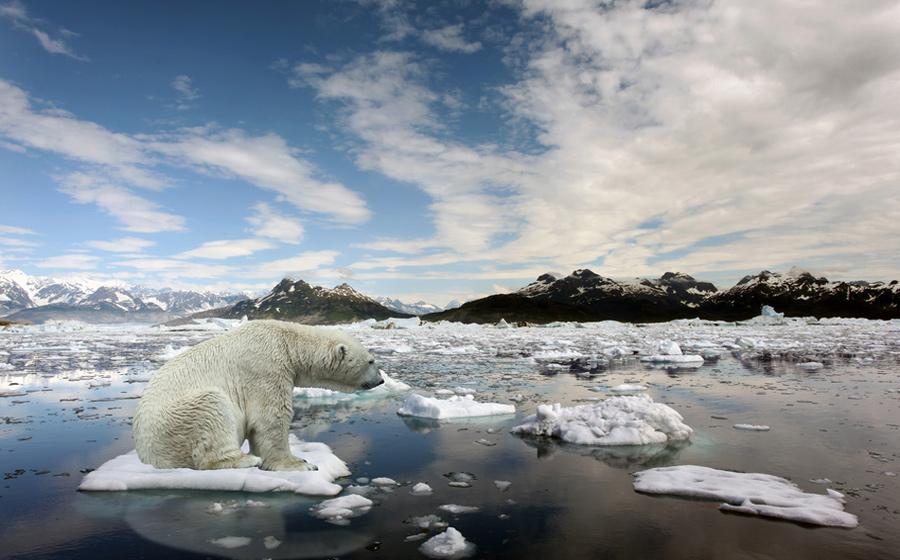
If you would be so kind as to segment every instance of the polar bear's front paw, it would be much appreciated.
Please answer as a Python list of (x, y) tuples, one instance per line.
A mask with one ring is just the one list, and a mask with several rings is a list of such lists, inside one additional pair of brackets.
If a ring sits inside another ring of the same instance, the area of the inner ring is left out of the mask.
[(275, 471), (313, 471), (318, 470), (317, 466), (302, 459), (291, 457), (293, 458), (279, 460), (270, 462), (264, 462), (262, 467), (264, 470)]

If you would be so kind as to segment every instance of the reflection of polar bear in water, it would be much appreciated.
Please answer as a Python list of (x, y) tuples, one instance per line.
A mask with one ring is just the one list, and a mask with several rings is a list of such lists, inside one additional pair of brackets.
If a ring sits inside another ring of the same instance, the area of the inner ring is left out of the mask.
[[(139, 402), (134, 416), (133, 433), (137, 452), (140, 460), (159, 468), (221, 469), (259, 466), (266, 470), (312, 470), (314, 466), (290, 454), (287, 432), (293, 415), (292, 392), (294, 386), (319, 387), (343, 391), (372, 388), (384, 382), (371, 355), (353, 338), (338, 331), (278, 321), (251, 321), (233, 331), (199, 344), (168, 362), (152, 377)], [(250, 442), (250, 455), (239, 450), (245, 438)]]

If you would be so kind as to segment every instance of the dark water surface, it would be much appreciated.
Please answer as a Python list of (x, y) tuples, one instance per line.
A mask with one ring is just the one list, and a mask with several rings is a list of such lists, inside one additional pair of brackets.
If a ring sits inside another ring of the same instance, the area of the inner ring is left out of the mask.
[[(861, 558), (900, 558), (900, 420), (900, 375), (895, 354), (861, 365), (840, 359), (812, 373), (788, 363), (743, 361), (724, 351), (722, 359), (690, 372), (645, 367), (634, 360), (614, 363), (597, 375), (579, 377), (534, 356), (536, 346), (557, 335), (548, 329), (510, 343), (522, 352), (500, 351), (495, 333), (490, 344), (471, 330), (458, 336), (430, 333), (402, 341), (392, 333), (378, 355), (386, 371), (422, 392), (465, 385), (477, 391), (477, 400), (504, 402), (521, 393), (517, 416), (444, 424), (400, 418), (395, 413), (403, 397), (332, 402), (296, 399), (293, 431), (302, 439), (325, 442), (352, 467), (352, 478), (387, 476), (408, 485), (374, 494), (375, 508), (342, 528), (315, 518), (307, 510), (320, 500), (285, 494), (234, 494), (188, 491), (77, 493), (82, 472), (131, 449), (130, 417), (146, 378), (159, 363), (165, 347), (190, 345), (212, 333), (134, 332), (2, 334), (0, 345), (13, 369), (0, 372), (0, 394), (25, 393), (0, 399), (0, 550), (3, 558), (319, 558), (422, 558), (418, 541), (404, 540), (420, 531), (407, 518), (436, 513), (477, 546), (477, 558)], [(632, 472), (673, 463), (785, 475), (807, 491), (823, 493), (826, 487), (809, 480), (828, 478), (847, 498), (846, 510), (859, 516), (860, 526), (854, 530), (822, 528), (719, 512), (717, 502), (642, 495), (632, 490)], [(672, 405), (695, 431), (690, 443), (667, 447), (591, 448), (516, 437), (508, 430), (542, 402), (571, 404), (605, 395), (592, 389), (627, 381), (646, 383), (653, 399)], [(210, 503), (238, 498), (264, 501), (269, 507), (244, 510), (226, 516), (206, 513)], [(445, 472), (466, 471), (476, 475), (471, 488), (450, 488)], [(252, 537), (251, 545), (227, 550), (209, 541), (227, 536)], [(438, 510), (441, 504), (479, 506), (480, 512), (454, 515)], [(735, 423), (768, 424), (770, 432), (743, 432), (732, 428)], [(581, 352), (589, 334), (558, 334)], [(410, 485), (422, 481), (435, 488), (431, 496), (412, 496)], [(283, 543), (271, 551), (262, 546), (264, 536), (274, 536)], [(380, 332), (360, 336), (369, 347), (378, 347)], [(494, 480), (511, 481), (508, 491), (497, 490)], [(401, 341), (412, 347), (394, 353)], [(437, 354), (424, 347), (437, 341)]]

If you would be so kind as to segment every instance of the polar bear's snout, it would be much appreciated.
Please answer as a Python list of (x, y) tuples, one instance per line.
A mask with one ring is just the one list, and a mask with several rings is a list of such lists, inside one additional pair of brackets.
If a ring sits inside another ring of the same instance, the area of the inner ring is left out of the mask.
[(366, 373), (360, 386), (362, 389), (367, 390), (374, 388), (384, 383), (384, 380), (377, 365), (376, 365), (372, 359), (368, 365)]

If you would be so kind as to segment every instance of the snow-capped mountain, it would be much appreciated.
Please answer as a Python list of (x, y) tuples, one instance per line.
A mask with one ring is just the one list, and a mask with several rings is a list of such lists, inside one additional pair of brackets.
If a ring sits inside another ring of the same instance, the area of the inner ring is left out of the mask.
[(405, 303), (398, 299), (394, 299), (387, 297), (379, 297), (374, 299), (382, 305), (389, 309), (403, 313), (413, 315), (422, 315), (442, 311), (441, 307), (421, 300), (410, 304)]
[(32, 276), (18, 270), (0, 271), (0, 315), (15, 320), (38, 322), (50, 319), (75, 319), (92, 322), (160, 321), (234, 303), (245, 297), (239, 294), (229, 294), (198, 291), (176, 291), (168, 289), (130, 288), (120, 285), (107, 285), (87, 279), (60, 279)]
[(885, 282), (850, 281), (833, 282), (823, 277), (816, 277), (810, 273), (793, 267), (788, 273), (782, 274), (763, 270), (757, 275), (745, 276), (733, 287), (710, 296), (703, 306), (706, 312), (724, 318), (744, 318), (749, 313), (755, 314), (762, 305), (770, 305), (789, 316), (807, 316), (828, 317), (832, 316), (877, 318), (884, 319), (900, 317), (900, 285), (897, 281)]
[(657, 279), (638, 279), (626, 282), (607, 278), (582, 268), (565, 277), (548, 272), (513, 294), (484, 298), (467, 303), (455, 311), (447, 311), (427, 316), (429, 320), (463, 320), (469, 322), (494, 322), (505, 313), (519, 321), (542, 322), (557, 320), (582, 320), (586, 313), (593, 320), (612, 320), (642, 322), (698, 317), (715, 320), (743, 320), (759, 315), (762, 305), (769, 305), (789, 316), (854, 317), (885, 319), (900, 317), (900, 284), (896, 282), (832, 282), (798, 269), (782, 274), (765, 271), (743, 278), (732, 288), (720, 291), (711, 283), (698, 281), (687, 274), (668, 272)]
[(374, 299), (357, 291), (345, 283), (332, 288), (313, 286), (301, 280), (294, 281), (286, 278), (280, 282), (265, 296), (255, 299), (245, 300), (221, 309), (215, 309), (197, 315), (233, 318), (240, 318), (245, 316), (251, 319), (279, 319), (310, 324), (330, 324), (350, 322), (372, 318), (381, 320), (391, 317), (407, 317), (411, 314), (394, 311), (384, 306)]
[(680, 317), (686, 309), (698, 308), (709, 295), (716, 292), (715, 286), (707, 282), (699, 282), (687, 274), (668, 272), (658, 279), (636, 279), (632, 281), (619, 281), (599, 275), (588, 269), (579, 269), (562, 278), (552, 273), (543, 274), (530, 284), (515, 293), (534, 299), (546, 300), (585, 307), (600, 316), (620, 320), (658, 320)]

